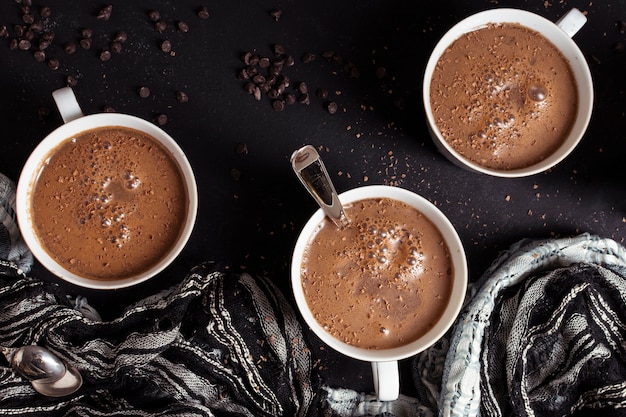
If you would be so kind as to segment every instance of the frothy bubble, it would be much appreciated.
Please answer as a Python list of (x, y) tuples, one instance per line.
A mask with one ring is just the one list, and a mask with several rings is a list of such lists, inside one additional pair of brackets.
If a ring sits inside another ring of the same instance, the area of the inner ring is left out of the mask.
[(532, 84), (528, 89), (527, 94), (530, 100), (537, 102), (541, 102), (545, 100), (547, 95), (546, 87), (540, 84)]

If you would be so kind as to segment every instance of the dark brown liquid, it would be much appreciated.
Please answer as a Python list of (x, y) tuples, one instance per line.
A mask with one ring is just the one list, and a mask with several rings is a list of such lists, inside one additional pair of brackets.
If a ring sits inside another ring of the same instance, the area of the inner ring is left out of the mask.
[(430, 97), (435, 123), (446, 141), (461, 155), (479, 165), (495, 169), (518, 169), (532, 165), (550, 156), (564, 142), (574, 123), (578, 106), (578, 94), (575, 80), (569, 62), (554, 45), (539, 33), (515, 24), (492, 25), (467, 34), (455, 41), (440, 58), (433, 73), (430, 90)]
[(102, 280), (111, 280), (128, 278), (148, 270), (167, 254), (180, 235), (185, 222), (188, 204), (185, 183), (177, 163), (167, 151), (150, 136), (139, 131), (123, 127), (106, 127), (87, 131), (67, 140), (55, 150), (49, 161), (42, 169), (33, 192), (33, 218), (38, 237), (49, 255), (71, 272), (86, 278)]
[(332, 222), (325, 218), (310, 239), (304, 255), (301, 268), (303, 289), (309, 308), (320, 325), (334, 337), (351, 345), (368, 349), (382, 349), (400, 346), (418, 339), (434, 326), (447, 307), (452, 289), (453, 269), (448, 248), (437, 228), (420, 212), (404, 203), (384, 198), (361, 200), (344, 207), (351, 224), (340, 231)]

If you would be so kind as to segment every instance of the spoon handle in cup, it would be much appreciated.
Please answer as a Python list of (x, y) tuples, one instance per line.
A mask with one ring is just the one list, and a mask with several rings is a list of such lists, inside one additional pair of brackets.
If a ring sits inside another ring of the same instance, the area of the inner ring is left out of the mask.
[(338, 197), (337, 193), (320, 156), (312, 145), (307, 145), (293, 152), (291, 158), (292, 168), (304, 186), (316, 201), (325, 213), (340, 229), (347, 225), (348, 221)]

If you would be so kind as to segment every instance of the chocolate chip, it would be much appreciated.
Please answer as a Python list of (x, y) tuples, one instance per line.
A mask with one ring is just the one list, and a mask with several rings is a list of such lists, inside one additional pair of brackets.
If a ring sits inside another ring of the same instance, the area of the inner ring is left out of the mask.
[(113, 38), (113, 41), (122, 43), (126, 42), (128, 37), (127, 36), (126, 32), (122, 31), (118, 31)]
[(6, 25), (0, 25), (0, 37), (2, 37), (7, 38), (9, 35), (8, 29), (7, 29)]
[(36, 50), (33, 55), (36, 61), (40, 62), (44, 62), (46, 58), (45, 52), (42, 50)]
[(161, 44), (161, 50), (166, 53), (171, 52), (172, 48), (171, 42), (168, 40), (164, 40)]
[(26, 27), (23, 25), (14, 25), (14, 31), (16, 35), (16, 36), (21, 37), (23, 36), (26, 30)]
[(265, 83), (266, 80), (264, 76), (260, 74), (256, 74), (252, 79), (252, 81), (256, 84), (260, 84)]
[(316, 90), (316, 94), (318, 98), (324, 100), (328, 98), (328, 94), (329, 94), (327, 89), (321, 87)]
[(321, 56), (325, 59), (330, 60), (332, 59), (334, 55), (334, 51), (332, 50), (327, 50), (323, 52), (322, 52)]
[(111, 52), (119, 54), (122, 50), (122, 43), (118, 41), (113, 41), (112, 43), (111, 41), (110, 48)]
[(208, 9), (206, 6), (202, 6), (198, 11), (197, 14), (199, 18), (203, 19), (207, 19), (209, 18), (209, 14)]
[(161, 114), (157, 116), (156, 120), (158, 124), (162, 126), (166, 124), (168, 120), (168, 119), (167, 115), (163, 114)]
[(187, 23), (183, 21), (179, 21), (177, 25), (180, 32), (186, 33), (189, 31), (189, 27)]
[(257, 86), (255, 86), (253, 94), (254, 98), (258, 101), (262, 100), (261, 99), (261, 91), (259, 87)]
[(279, 21), (282, 15), (282, 11), (279, 9), (274, 9), (270, 11), (269, 14), (275, 21)]
[(150, 89), (147, 87), (143, 86), (138, 89), (138, 93), (141, 98), (146, 98), (150, 96)]
[(176, 94), (176, 98), (179, 103), (183, 103), (188, 102), (189, 99), (187, 94), (185, 92), (181, 91), (177, 91)]
[(293, 57), (294, 56), (288, 55), (284, 57), (284, 65), (288, 67), (290, 67), (294, 65), (295, 63), (295, 61)]
[(25, 14), (21, 16), (23, 17), (22, 18), (23, 22), (29, 25), (33, 23), (35, 20), (34, 21), (34, 16), (31, 14)]
[(85, 28), (81, 29), (81, 36), (84, 38), (91, 38), (93, 33), (92, 29), (88, 28)]
[(163, 33), (166, 29), (167, 28), (167, 24), (164, 20), (160, 20), (155, 23), (155, 28), (159, 33)]
[(279, 112), (284, 110), (285, 106), (285, 102), (282, 100), (274, 100), (272, 104), (272, 105), (274, 109), (275, 110)]
[(231, 177), (234, 181), (238, 181), (240, 179), (241, 175), (240, 171), (234, 168), (233, 167), (230, 171), (230, 175)]
[(338, 109), (338, 105), (334, 102), (332, 101), (328, 103), (327, 103), (326, 107), (327, 111), (331, 114), (335, 114), (336, 113)]
[(116, 111), (116, 109), (110, 105), (105, 105), (103, 109), (104, 112), (107, 113), (115, 113)]
[(16, 50), (18, 47), (18, 40), (16, 39), (11, 39), (9, 42), (9, 49), (12, 50)]
[(383, 79), (386, 75), (386, 69), (384, 66), (380, 66), (376, 68), (376, 72), (375, 73), (377, 78), (379, 79)]
[(110, 60), (112, 55), (110, 51), (105, 49), (101, 51), (99, 57), (101, 61), (106, 61)]
[(32, 23), (29, 28), (32, 32), (37, 33), (41, 33), (43, 30), (43, 25), (42, 21), (39, 20)]
[(269, 58), (265, 57), (263, 57), (259, 59), (258, 63), (259, 67), (263, 68), (267, 68), (270, 66), (270, 62)]
[(298, 91), (303, 94), (309, 93), (308, 92), (308, 87), (306, 83), (304, 82), (300, 82), (297, 87)]
[(309, 94), (301, 94), (297, 99), (298, 102), (302, 104), (309, 105), (310, 103), (310, 99)]
[(260, 88), (258, 87), (253, 83), (251, 82), (248, 82), (244, 84), (244, 89), (247, 93), (252, 94), (256, 91), (254, 90)]
[(92, 42), (90, 38), (84, 38), (79, 41), (80, 44), (83, 49), (88, 50), (91, 48)]
[(304, 63), (309, 63), (314, 61), (316, 57), (315, 54), (314, 54), (310, 52), (305, 52), (302, 56), (301, 61)]
[(268, 97), (271, 99), (277, 99), (280, 95), (280, 94), (277, 89), (273, 88), (271, 88), (267, 93)]
[(613, 51), (619, 52), (623, 52), (625, 49), (625, 45), (623, 41), (616, 41), (618, 42), (614, 43), (612, 47)]
[(283, 97), (285, 101), (286, 104), (290, 105), (295, 103), (296, 102), (296, 98), (295, 94), (291, 93), (285, 93)]
[(246, 65), (250, 65), (250, 58), (252, 57), (252, 53), (250, 52), (245, 52), (241, 57), (241, 61)]
[(57, 58), (50, 58), (47, 63), (49, 68), (53, 70), (58, 70), (60, 64)]
[(77, 85), (77, 81), (73, 76), (69, 75), (66, 78), (66, 85), (72, 87), (76, 86)]
[(107, 21), (111, 18), (112, 10), (112, 5), (107, 5), (99, 11), (98, 16), (97, 14), (97, 19), (105, 21)]
[(246, 143), (240, 142), (238, 143), (237, 144), (235, 150), (236, 153), (242, 155), (247, 155), (248, 153), (248, 147)]
[(29, 50), (31, 47), (31, 43), (29, 40), (25, 39), (21, 39), (18, 43), (18, 48), (22, 50)]
[(76, 45), (74, 42), (70, 41), (70, 42), (65, 43), (64, 47), (63, 47), (66, 54), (72, 54), (76, 52)]
[(626, 22), (622, 20), (620, 20), (616, 22), (616, 24), (617, 28), (620, 33), (624, 33), (626, 30)]
[(148, 13), (148, 15), (151, 21), (156, 22), (160, 20), (161, 16), (159, 11), (157, 10), (150, 10)]
[(40, 16), (45, 19), (50, 17), (51, 15), (51, 8), (48, 6), (42, 6), (39, 11)]
[(274, 54), (277, 56), (283, 55), (285, 52), (284, 46), (280, 44), (275, 44), (274, 47)]

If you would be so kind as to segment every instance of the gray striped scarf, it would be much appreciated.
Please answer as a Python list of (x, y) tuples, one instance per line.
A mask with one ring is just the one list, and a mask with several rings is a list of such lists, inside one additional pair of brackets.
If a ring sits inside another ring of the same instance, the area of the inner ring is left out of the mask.
[(199, 265), (175, 287), (128, 306), (118, 318), (104, 322), (82, 297), (70, 298), (55, 285), (27, 276), (32, 258), (18, 235), (12, 208), (13, 184), (0, 174), (0, 347), (17, 347), (30, 344), (43, 345), (78, 368), (86, 382), (77, 393), (59, 399), (37, 395), (29, 383), (13, 373), (0, 355), (0, 415), (31, 416), (325, 416), (506, 416), (510, 415), (545, 416), (623, 415), (626, 408), (626, 251), (612, 240), (587, 235), (546, 241), (521, 241), (501, 256), (468, 293), (467, 305), (448, 336), (412, 360), (414, 381), (418, 394), (416, 398), (402, 396), (395, 402), (381, 403), (368, 393), (359, 393), (347, 387), (329, 387), (315, 372), (307, 338), (292, 307), (269, 279), (222, 272), (212, 262)]

